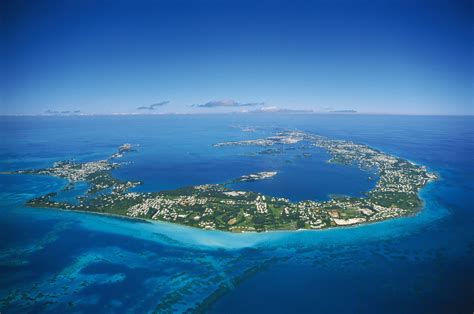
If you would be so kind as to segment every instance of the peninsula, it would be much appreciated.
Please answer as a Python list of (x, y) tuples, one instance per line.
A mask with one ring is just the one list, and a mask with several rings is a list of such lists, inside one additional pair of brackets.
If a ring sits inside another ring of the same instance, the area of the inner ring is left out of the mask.
[[(437, 178), (436, 174), (428, 172), (426, 168), (395, 156), (390, 155), (365, 145), (343, 140), (336, 140), (299, 131), (284, 131), (269, 137), (251, 140), (217, 143), (214, 147), (221, 147), (241, 145), (281, 148), (286, 145), (303, 144), (307, 147), (318, 147), (326, 150), (331, 156), (329, 162), (355, 166), (374, 173), (378, 178), (375, 188), (367, 192), (364, 197), (339, 197), (324, 201), (309, 200), (294, 202), (284, 198), (275, 197), (254, 192), (233, 190), (225, 183), (183, 187), (174, 190), (153, 192), (135, 192), (129, 190), (143, 183), (136, 181), (122, 181), (112, 176), (112, 170), (124, 166), (118, 161), (125, 153), (133, 152), (134, 146), (130, 144), (121, 145), (116, 152), (106, 159), (90, 162), (63, 161), (56, 163), (50, 168), (13, 171), (9, 174), (18, 174), (48, 175), (66, 179), (68, 183), (62, 190), (50, 193), (30, 200), (27, 205), (33, 207), (84, 211), (171, 222), (204, 229), (214, 229), (235, 232), (310, 229), (317, 229), (367, 223), (413, 214), (422, 208), (422, 202), (417, 192), (429, 182)], [(277, 175), (277, 171), (266, 171), (242, 176), (230, 182), (249, 182), (257, 180), (268, 180)], [(58, 196), (76, 187), (78, 182), (87, 183), (87, 190), (73, 201), (66, 201)]]

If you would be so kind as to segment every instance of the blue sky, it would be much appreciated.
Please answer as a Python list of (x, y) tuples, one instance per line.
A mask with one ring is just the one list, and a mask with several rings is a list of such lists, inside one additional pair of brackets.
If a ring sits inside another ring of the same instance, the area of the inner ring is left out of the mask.
[(158, 112), (213, 112), (248, 111), (275, 108), (324, 111), (351, 110), (368, 113), (419, 114), (473, 114), (472, 2), (427, 0), (331, 1), (125, 1), (73, 0), (45, 1), (1, 0), (0, 57), (0, 114), (40, 114), (46, 111), (80, 111), (84, 113)]

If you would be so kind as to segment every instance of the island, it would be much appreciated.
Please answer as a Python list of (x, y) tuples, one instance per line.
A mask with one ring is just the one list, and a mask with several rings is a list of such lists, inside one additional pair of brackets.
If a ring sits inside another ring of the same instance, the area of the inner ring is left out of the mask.
[(263, 172), (259, 172), (254, 174), (245, 175), (233, 181), (238, 182), (249, 182), (256, 181), (260, 180), (267, 179), (274, 177), (279, 172), (273, 171), (267, 171)]
[[(218, 143), (213, 146), (217, 148), (242, 145), (246, 146), (273, 147), (280, 152), (283, 147), (300, 143), (306, 147), (318, 147), (327, 151), (330, 155), (328, 162), (355, 166), (372, 173), (379, 178), (374, 188), (361, 197), (338, 196), (326, 201), (309, 200), (293, 202), (285, 198), (271, 196), (249, 191), (237, 191), (228, 186), (233, 182), (249, 182), (259, 180), (270, 180), (279, 173), (270, 170), (263, 172), (248, 174), (221, 184), (207, 184), (195, 186), (189, 186), (167, 191), (143, 192), (132, 191), (134, 187), (143, 183), (138, 181), (122, 181), (113, 176), (112, 171), (126, 164), (118, 161), (123, 155), (135, 151), (135, 146), (128, 144), (121, 145), (116, 152), (106, 159), (89, 162), (62, 161), (54, 164), (51, 168), (22, 170), (7, 172), (13, 174), (47, 175), (62, 178), (68, 182), (62, 190), (37, 197), (27, 202), (28, 207), (51, 208), (116, 215), (142, 219), (164, 221), (210, 230), (220, 230), (234, 232), (258, 232), (276, 230), (318, 229), (367, 223), (415, 214), (424, 206), (418, 193), (428, 182), (437, 179), (437, 175), (428, 171), (425, 167), (367, 146), (349, 141), (332, 139), (300, 131), (281, 131), (272, 136), (259, 139)], [(76, 187), (80, 183), (85, 183), (87, 187), (86, 191), (71, 202), (57, 196)]]

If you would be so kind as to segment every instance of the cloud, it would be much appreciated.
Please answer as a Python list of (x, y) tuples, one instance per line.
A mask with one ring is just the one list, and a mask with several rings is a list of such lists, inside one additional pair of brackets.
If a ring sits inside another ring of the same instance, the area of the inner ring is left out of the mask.
[(332, 107), (322, 107), (318, 108), (320, 111), (331, 111), (336, 110)]
[(315, 112), (313, 110), (299, 109), (292, 109), (280, 108), (273, 106), (269, 107), (264, 107), (256, 110), (250, 111), (248, 112), (253, 113), (311, 113)]
[(352, 109), (346, 109), (342, 110), (333, 110), (329, 112), (336, 113), (357, 113), (357, 111)]
[(44, 111), (44, 114), (49, 115), (72, 115), (79, 114), (82, 112), (79, 110), (59, 110), (53, 110), (49, 109)]
[(157, 107), (166, 105), (167, 104), (171, 102), (169, 101), (161, 101), (163, 102), (156, 103), (149, 106), (141, 106), (136, 109), (140, 110), (153, 110)]
[(243, 107), (260, 106), (265, 104), (263, 102), (257, 103), (240, 103), (233, 100), (217, 100), (215, 101), (210, 101), (206, 103), (202, 104), (198, 104), (192, 105), (193, 107), (206, 108), (229, 107)]
[(59, 111), (51, 110), (47, 109), (49, 110), (44, 111), (44, 113), (49, 114), (59, 114), (60, 112)]
[(357, 110), (349, 109), (339, 109), (332, 107), (320, 107), (316, 110), (320, 112), (333, 113), (357, 113)]

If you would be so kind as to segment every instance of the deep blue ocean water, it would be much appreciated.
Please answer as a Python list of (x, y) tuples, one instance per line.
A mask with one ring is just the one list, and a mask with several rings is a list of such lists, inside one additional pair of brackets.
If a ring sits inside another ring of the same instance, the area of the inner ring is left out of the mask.
[[(126, 155), (125, 160), (132, 162), (113, 173), (120, 178), (145, 181), (137, 190), (152, 191), (206, 183), (220, 183), (257, 171), (279, 171), (275, 179), (242, 184), (238, 187), (293, 199), (327, 199), (331, 194), (362, 195), (374, 185), (371, 174), (351, 167), (326, 164), (327, 154), (321, 150), (306, 151), (312, 155), (303, 157), (304, 148), (271, 155), (259, 154), (259, 147), (213, 147), (217, 142), (264, 137), (282, 129), (297, 129), (334, 138), (360, 142), (426, 166), (442, 177), (421, 191), (426, 206), (418, 215), (362, 226), (319, 231), (280, 232), (235, 234), (201, 230), (165, 223), (151, 223), (107, 216), (25, 207), (24, 203), (35, 196), (60, 189), (67, 182), (55, 178), (21, 175), (0, 175), (0, 313), (46, 312), (137, 313), (155, 311), (183, 312), (195, 308), (214, 313), (472, 313), (474, 309), (474, 117), (327, 115), (256, 115), (54, 117), (0, 117), (0, 171), (51, 166), (53, 162), (68, 159), (82, 161), (95, 160), (109, 156), (120, 145), (127, 142), (140, 145), (137, 151)], [(241, 127), (253, 126), (256, 132), (242, 132)]]

